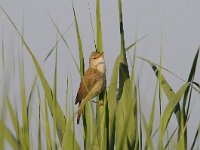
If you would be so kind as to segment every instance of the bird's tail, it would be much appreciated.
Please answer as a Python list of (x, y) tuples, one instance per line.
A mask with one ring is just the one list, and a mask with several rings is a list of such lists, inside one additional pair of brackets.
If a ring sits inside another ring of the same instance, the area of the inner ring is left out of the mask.
[(77, 124), (79, 124), (81, 116), (83, 112), (83, 110), (80, 106), (81, 103), (79, 103), (79, 109), (77, 119)]

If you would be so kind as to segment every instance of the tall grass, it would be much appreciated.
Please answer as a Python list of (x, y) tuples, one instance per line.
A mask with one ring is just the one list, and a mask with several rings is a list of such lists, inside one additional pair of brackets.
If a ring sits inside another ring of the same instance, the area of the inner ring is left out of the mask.
[[(109, 88), (104, 90), (97, 99), (100, 105), (96, 105), (96, 109), (89, 101), (84, 106), (83, 123), (84, 135), (82, 135), (84, 141), (84, 145), (79, 145), (75, 132), (75, 125), (74, 120), (78, 112), (75, 112), (71, 117), (68, 112), (69, 107), (68, 102), (69, 88), (67, 79), (66, 100), (66, 113), (64, 113), (57, 99), (57, 45), (60, 39), (57, 37), (56, 43), (45, 60), (55, 50), (56, 54), (55, 59), (53, 87), (50, 86), (36, 57), (24, 38), (13, 21), (1, 6), (1, 10), (13, 27), (19, 36), (25, 48), (23, 53), (28, 53), (37, 73), (36, 77), (33, 81), (29, 99), (27, 100), (26, 95), (24, 62), (22, 56), (21, 64), (20, 91), (21, 99), (22, 121), (20, 121), (13, 105), (11, 102), (8, 89), (6, 89), (1, 97), (5, 107), (1, 108), (0, 131), (0, 149), (6, 149), (5, 142), (8, 142), (13, 149), (41, 149), (45, 144), (47, 149), (83, 149), (114, 149), (118, 150), (125, 149), (155, 149), (159, 147), (160, 150), (167, 149), (172, 146), (177, 149), (187, 149), (188, 147), (192, 149), (197, 145), (199, 137), (200, 123), (193, 138), (192, 145), (188, 145), (188, 139), (187, 129), (190, 122), (190, 107), (192, 91), (200, 93), (200, 84), (194, 81), (194, 77), (196, 72), (199, 53), (199, 48), (194, 58), (187, 82), (182, 79), (184, 83), (176, 93), (164, 76), (163, 70), (175, 74), (162, 67), (162, 48), (161, 46), (160, 65), (141, 57), (138, 58), (144, 61), (151, 67), (157, 78), (157, 82), (154, 91), (154, 96), (149, 119), (147, 122), (141, 110), (140, 97), (143, 93), (140, 90), (139, 84), (134, 70), (137, 57), (135, 52), (133, 58), (134, 60), (132, 64), (128, 64), (127, 53), (132, 47), (136, 51), (136, 42), (127, 47), (125, 43), (124, 32), (123, 12), (122, 1), (118, 0), (119, 24), (120, 32), (121, 49), (115, 61), (112, 71), (110, 85), (106, 85)], [(85, 67), (84, 51), (82, 46), (82, 42), (75, 7), (72, 1), (72, 4), (79, 56), (79, 65), (73, 56), (73, 60), (80, 74), (80, 78), (84, 75)], [(29, 110), (31, 97), (36, 90), (37, 98), (39, 102), (38, 109), (38, 132), (37, 130), (38, 139), (31, 139), (31, 133), (36, 131), (31, 131)], [(97, 51), (103, 51), (103, 46), (101, 22), (100, 0), (96, 0), (96, 39), (94, 39)], [(178, 131), (176, 130), (170, 134), (171, 136), (166, 135), (166, 131), (173, 114), (176, 114), (177, 126)], [(156, 129), (154, 120), (155, 116), (156, 103), (159, 103), (160, 114), (161, 116), (159, 126), (155, 133), (152, 132)], [(55, 21), (49, 16), (57, 32), (65, 44), (67, 49), (72, 53), (63, 35)], [(167, 107), (163, 108), (161, 102), (162, 98), (161, 93), (161, 89), (168, 99)], [(4, 117), (9, 117), (14, 130), (10, 129)], [(2, 63), (4, 68), (4, 44), (2, 35)], [(176, 139), (177, 143), (171, 145), (172, 138)], [(44, 98), (41, 100), (41, 93), (44, 93)], [(37, 146), (33, 145), (33, 141), (37, 141)], [(158, 139), (154, 138), (155, 134), (159, 135)], [(40, 83), (43, 89), (38, 88)], [(41, 138), (44, 133), (45, 139)], [(156, 95), (159, 90), (159, 97)], [(176, 132), (178, 136), (175, 138)], [(44, 123), (44, 128), (41, 127)]]

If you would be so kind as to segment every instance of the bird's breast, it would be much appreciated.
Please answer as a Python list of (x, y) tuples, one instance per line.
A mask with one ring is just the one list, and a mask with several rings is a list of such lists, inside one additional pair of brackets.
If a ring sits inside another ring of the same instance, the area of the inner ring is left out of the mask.
[(102, 77), (95, 85), (93, 89), (93, 90), (95, 93), (95, 95), (97, 95), (101, 93), (105, 86), (105, 79)]

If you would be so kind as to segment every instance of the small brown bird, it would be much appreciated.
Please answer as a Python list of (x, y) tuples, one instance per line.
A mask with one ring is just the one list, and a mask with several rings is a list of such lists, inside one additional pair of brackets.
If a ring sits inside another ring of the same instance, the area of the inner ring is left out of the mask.
[(79, 109), (77, 119), (77, 124), (79, 124), (80, 119), (83, 109), (81, 106), (81, 104), (95, 97), (102, 92), (105, 87), (105, 70), (104, 57), (104, 53), (96, 52), (92, 52), (89, 59), (89, 67), (82, 78), (78, 92), (75, 100), (75, 104), (79, 103)]

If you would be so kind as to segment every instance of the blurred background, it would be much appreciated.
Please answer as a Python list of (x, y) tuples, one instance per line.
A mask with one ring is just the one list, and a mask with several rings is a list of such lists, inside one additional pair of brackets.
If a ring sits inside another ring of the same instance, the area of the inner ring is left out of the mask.
[[(193, 59), (200, 44), (200, 20), (199, 16), (200, 12), (200, 1), (196, 0), (170, 0), (166, 1), (152, 0), (122, 0), (122, 5), (126, 47), (145, 36), (146, 37), (136, 44), (136, 55), (143, 57), (159, 64), (160, 58), (160, 52), (162, 48), (162, 66), (166, 68), (185, 80), (188, 78)], [(44, 63), (45, 58), (55, 44), (57, 36), (57, 32), (49, 16), (53, 18), (62, 33), (66, 32), (64, 36), (69, 47), (68, 49), (60, 37), (58, 37), (59, 41), (58, 48), (58, 67), (57, 94), (58, 100), (65, 113), (66, 94), (67, 78), (69, 81), (69, 106), (73, 103), (79, 86), (80, 76), (72, 57), (73, 56), (78, 64), (79, 61), (78, 48), (72, 8), (72, 2), (69, 0), (6, 0), (1, 0), (0, 5), (9, 15), (23, 35), (39, 62), (52, 88), (53, 86), (53, 81), (55, 57), (55, 52), (52, 53)], [(0, 41), (1, 45), (5, 50), (5, 67), (3, 72), (2, 61), (0, 61), (0, 95), (2, 95), (6, 86), (8, 86), (12, 101), (16, 106), (20, 113), (20, 90), (19, 86), (20, 78), (20, 61), (22, 50), (22, 43), (17, 33), (4, 14), (0, 10)], [(110, 82), (114, 62), (120, 51), (120, 40), (118, 10), (118, 2), (114, 0), (107, 1), (101, 0), (101, 18), (103, 38), (103, 49), (105, 53), (106, 66), (107, 70), (107, 82)], [(92, 0), (84, 0), (86, 1), (75, 0), (74, 5), (77, 17), (81, 37), (82, 41), (86, 68), (88, 67), (88, 61), (90, 53), (95, 50), (94, 42), (96, 35), (96, 28), (95, 11), (96, 1)], [(139, 81), (140, 87), (142, 112), (144, 113), (146, 119), (148, 120), (151, 108), (156, 81), (156, 77), (149, 64), (136, 57), (136, 79)], [(200, 100), (199, 102), (200, 95), (195, 92), (192, 95), (190, 123), (188, 125), (188, 134), (193, 136), (198, 126), (200, 118), (199, 112)], [(25, 50), (23, 54), (25, 66), (25, 77), (26, 91), (30, 92), (31, 88), (36, 72), (32, 60)], [(181, 80), (165, 71), (162, 72), (174, 90), (177, 91), (183, 83)], [(32, 115), (31, 121), (33, 125), (32, 128), (37, 127), (37, 122), (38, 114), (37, 100), (32, 101), (31, 111)], [(174, 115), (169, 125), (172, 132), (177, 125)], [(130, 64), (133, 60), (133, 48), (126, 53)], [(194, 81), (200, 82), (199, 61)], [(81, 126), (76, 126), (76, 133), (77, 137), (84, 133)], [(159, 123), (159, 106), (157, 102), (156, 109), (155, 121)], [(164, 98), (163, 103), (163, 108), (165, 107), (168, 99)], [(37, 132), (32, 132), (32, 138), (37, 137)], [(77, 138), (79, 143), (83, 145), (82, 138)], [(189, 146), (192, 139), (188, 138)], [(93, 33), (92, 25), (95, 28)], [(13, 72), (18, 75), (13, 76)], [(72, 116), (72, 107), (70, 113)], [(2, 59), (2, 52), (0, 56)]]

